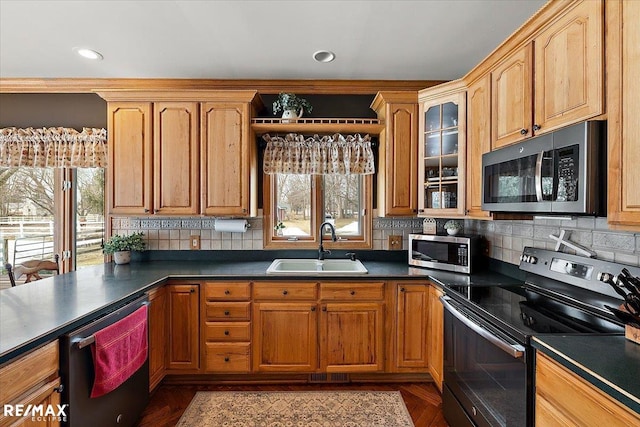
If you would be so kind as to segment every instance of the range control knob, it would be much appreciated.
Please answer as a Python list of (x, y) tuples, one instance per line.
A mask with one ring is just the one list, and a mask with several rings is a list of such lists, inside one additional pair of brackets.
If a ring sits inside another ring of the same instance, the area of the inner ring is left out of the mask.
[(597, 275), (597, 280), (603, 282), (608, 282), (613, 280), (613, 275), (609, 273), (603, 272), (599, 272)]
[(528, 262), (529, 256), (524, 254), (520, 256), (520, 261), (523, 262)]
[(533, 256), (529, 256), (528, 262), (531, 264), (536, 264), (538, 261), (537, 257)]
[(530, 327), (534, 325), (536, 323), (534, 318), (530, 316), (527, 316), (524, 320), (523, 318), (523, 322), (526, 326)]

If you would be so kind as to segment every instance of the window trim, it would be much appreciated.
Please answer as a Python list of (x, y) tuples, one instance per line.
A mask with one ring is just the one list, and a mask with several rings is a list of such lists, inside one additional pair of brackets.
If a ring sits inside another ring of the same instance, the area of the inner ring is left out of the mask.
[[(324, 209), (319, 209), (323, 204), (322, 196), (324, 191), (319, 190), (322, 186), (322, 175), (316, 175), (312, 177), (312, 210), (314, 214), (311, 220), (311, 226), (312, 232), (310, 237), (293, 241), (274, 237), (272, 231), (275, 227), (273, 207), (273, 198), (275, 194), (275, 180), (271, 174), (263, 174), (263, 249), (317, 249), (319, 244), (318, 237), (318, 228), (324, 219)], [(334, 242), (325, 238), (323, 242), (324, 247), (330, 249), (372, 249), (372, 219), (373, 175), (364, 175), (362, 188), (364, 192), (363, 203), (364, 214), (362, 220), (363, 234), (356, 239), (347, 238)]]

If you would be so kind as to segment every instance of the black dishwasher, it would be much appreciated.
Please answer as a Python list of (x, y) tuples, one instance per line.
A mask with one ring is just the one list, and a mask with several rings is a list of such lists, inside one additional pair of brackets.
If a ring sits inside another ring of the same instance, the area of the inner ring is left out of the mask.
[(144, 364), (130, 377), (116, 389), (102, 396), (95, 398), (90, 397), (94, 376), (94, 367), (89, 343), (94, 333), (128, 316), (144, 305), (148, 305), (148, 299), (145, 295), (62, 337), (60, 343), (61, 374), (64, 386), (62, 394), (63, 403), (68, 404), (66, 426), (75, 427), (87, 427), (133, 426), (148, 403), (149, 399), (149, 381), (148, 354)]

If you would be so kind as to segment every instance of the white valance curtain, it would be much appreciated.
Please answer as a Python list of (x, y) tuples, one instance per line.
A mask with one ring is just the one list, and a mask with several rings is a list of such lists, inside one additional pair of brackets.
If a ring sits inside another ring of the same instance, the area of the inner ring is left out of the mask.
[(0, 129), (0, 167), (17, 167), (21, 166), (34, 167), (95, 167), (104, 168), (107, 164), (107, 129), (85, 128), (80, 132), (71, 128), (17, 128), (13, 127)]
[(268, 174), (312, 174), (316, 175), (331, 174), (340, 174), (344, 175), (353, 174), (367, 175), (375, 173), (374, 158), (369, 135), (363, 137), (358, 134), (344, 136), (340, 134), (336, 134), (329, 136), (319, 136), (307, 137), (297, 134), (288, 134), (284, 137), (266, 135), (262, 137), (267, 143), (264, 155), (264, 172)]

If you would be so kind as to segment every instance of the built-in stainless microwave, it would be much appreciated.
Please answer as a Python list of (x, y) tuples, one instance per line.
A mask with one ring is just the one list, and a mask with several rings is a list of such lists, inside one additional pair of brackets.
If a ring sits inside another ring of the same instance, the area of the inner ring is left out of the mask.
[(479, 238), (476, 236), (457, 236), (443, 235), (409, 234), (409, 265), (469, 274), (472, 272), (474, 258), (479, 254)]
[(544, 213), (557, 214), (584, 214), (597, 215), (603, 210), (601, 204), (604, 199), (604, 190), (603, 179), (605, 123), (601, 121), (587, 121), (484, 154), (482, 158), (483, 179), (482, 184), (482, 209), (487, 211)]

